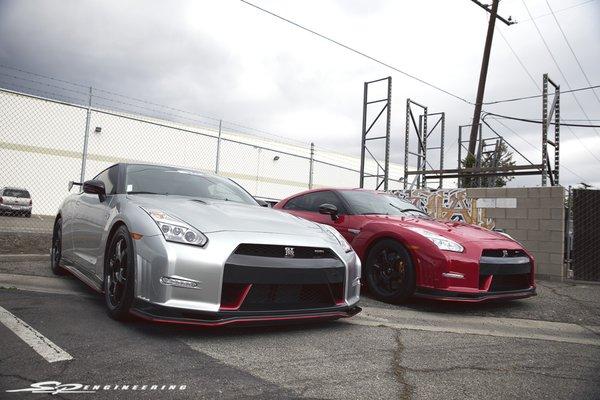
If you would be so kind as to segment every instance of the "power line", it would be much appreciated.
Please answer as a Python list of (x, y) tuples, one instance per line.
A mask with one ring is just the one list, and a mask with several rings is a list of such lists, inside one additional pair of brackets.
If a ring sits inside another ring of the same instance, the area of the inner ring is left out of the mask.
[[(539, 91), (541, 91), (541, 88), (537, 82), (533, 77), (513, 48), (504, 35), (501, 29), (497, 29), (500, 34), (500, 35), (511, 51), (525, 72)], [(483, 103), (486, 104), (494, 104), (493, 102), (491, 103)]]
[[(490, 112), (485, 112), (486, 115), (490, 115), (502, 118), (514, 120), (531, 123), (542, 124), (544, 121), (528, 118), (509, 116), (503, 115)], [(568, 123), (564, 123), (560, 122), (559, 125), (562, 126), (572, 127), (589, 128), (600, 128), (600, 125), (576, 124)], [(549, 122), (550, 125), (556, 125), (555, 123)]]
[[(502, 103), (518, 101), (532, 99), (539, 98), (543, 96), (543, 94), (536, 95), (532, 95), (506, 99), (482, 103), (485, 105), (490, 105)], [(600, 85), (590, 85), (590, 86), (559, 92), (562, 94), (567, 93), (571, 93), (588, 90), (593, 90), (600, 87)], [(586, 119), (586, 120), (591, 122), (590, 118)]]
[[(532, 19), (533, 24), (545, 47), (566, 84), (570, 91), (572, 89), (565, 75), (559, 65), (556, 59), (539, 28), (536, 22)], [(589, 117), (583, 107), (574, 93), (572, 95), (583, 114), (589, 121)], [(533, 18), (529, 9), (525, 2), (525, 0), (521, 0), (529, 16)], [(595, 132), (600, 138), (600, 134), (596, 131)]]
[[(539, 85), (527, 68), (521, 60), (516, 52), (510, 44), (507, 38), (502, 34), (501, 30), (499, 30), (500, 34), (523, 69), (537, 89), (541, 91), (541, 89)], [(583, 142), (570, 126), (565, 126), (589, 154), (598, 161), (598, 157), (587, 147), (583, 143)], [(506, 128), (508, 129), (531, 146), (536, 149), (538, 148), (532, 144), (524, 138), (522, 137), (515, 131), (503, 123), (499, 119), (493, 118), (498, 122)], [(583, 181), (583, 178), (568, 168), (563, 164), (564, 168), (569, 171), (573, 174), (579, 176)], [(588, 117), (586, 120), (590, 123), (592, 122)], [(581, 88), (579, 89), (575, 89), (574, 91), (585, 89)], [(490, 103), (495, 104), (495, 101)], [(533, 97), (540, 97), (537, 95)], [(582, 3), (581, 5), (586, 3)]]
[[(587, 83), (591, 86), (590, 80), (589, 79), (581, 64), (579, 59), (576, 54), (565, 33), (548, 1), (549, 0), (545, 0), (547, 5), (550, 10), (555, 21), (565, 41), (577, 63), (582, 73), (585, 78)], [(592, 92), (599, 103), (600, 103), (600, 99), (593, 89)]]
[[(299, 145), (308, 145), (298, 140), (292, 139), (270, 132), (256, 128), (251, 127), (237, 122), (225, 120), (217, 117), (204, 115), (165, 105), (148, 101), (100, 88), (94, 87), (94, 92), (101, 92), (140, 103), (192, 116), (214, 121), (221, 121), (226, 124), (251, 131), (257, 132), (272, 138), (276, 138), (283, 143)], [(78, 87), (89, 89), (89, 87), (81, 84), (41, 74), (28, 71), (21, 69), (0, 64), (0, 68), (16, 71), (33, 76)], [(105, 97), (94, 94), (94, 99), (101, 99), (115, 103), (129, 106), (166, 115), (175, 116), (164, 111), (146, 107), (139, 105)], [(88, 92), (81, 92), (63, 87), (21, 77), (17, 76), (0, 73), (1, 75), (50, 87), (75, 93), (79, 93), (88, 96)], [(60, 94), (40, 90), (30, 87), (22, 86), (26, 89), (41, 92), (55, 96)], [(175, 117), (197, 122), (206, 123), (206, 122), (178, 115)], [(245, 133), (252, 136), (261, 137), (251, 133), (242, 132), (238, 130), (237, 133)], [(333, 152), (337, 152), (322, 146), (321, 149)], [(81, 99), (76, 102), (81, 103)]]
[[(587, 147), (585, 145), (581, 139), (570, 127), (590, 127), (589, 125), (569, 124), (559, 123), (560, 126), (566, 126), (576, 139), (579, 141), (583, 148), (599, 162), (600, 162), (600, 158), (599, 158)], [(513, 120), (530, 123), (542, 124), (543, 122), (539, 120), (510, 116), (503, 115), (494, 113), (486, 112), (486, 115), (490, 115), (506, 119)], [(549, 122), (550, 125), (556, 125), (555, 123)], [(600, 125), (596, 125), (598, 126), (593, 127), (600, 127)]]
[[(572, 124), (566, 124), (560, 123), (561, 126), (567, 126), (570, 131), (577, 140), (579, 141), (583, 148), (585, 148), (588, 153), (600, 163), (600, 158), (593, 153), (589, 148), (585, 146), (583, 142), (575, 132), (570, 128), (571, 126), (580, 127), (590, 127), (586, 125)], [(494, 116), (501, 118), (531, 123), (542, 124), (543, 122), (539, 120), (510, 116), (487, 112), (486, 114)], [(556, 125), (550, 121), (549, 124)], [(600, 125), (595, 126), (600, 128)]]
[[(499, 119), (492, 117), (492, 119), (513, 133), (531, 147), (536, 150), (538, 150), (538, 147), (533, 144), (522, 136), (517, 132), (509, 126), (505, 124)], [(561, 167), (568, 171), (575, 176), (579, 178), (583, 181), (587, 180), (569, 168), (564, 163), (561, 163)]]
[(310, 33), (346, 49), (352, 52), (393, 70), (421, 83), (443, 93), (470, 105), (475, 105), (472, 102), (447, 90), (441, 88), (418, 77), (400, 69), (367, 54), (342, 43), (323, 34), (319, 33), (293, 21), (245, 0), (239, 0), (242, 2), (263, 12)]
[(59, 82), (75, 86), (80, 87), (87, 89), (89, 89), (89, 86), (87, 86), (80, 84), (48, 76), (34, 73), (17, 68), (8, 66), (0, 63), (0, 67), (3, 68), (12, 70), (35, 76), (44, 78), (49, 79), (53, 81)]
[[(600, 127), (600, 125), (574, 124), (568, 123), (564, 123), (561, 121), (568, 121), (561, 119), (560, 126), (565, 126), (569, 131), (577, 140), (588, 153), (594, 158), (600, 162), (600, 159), (587, 147), (585, 145), (579, 136), (573, 131), (572, 127), (576, 127), (595, 128)], [(496, 116), (502, 118), (524, 122), (542, 124), (542, 121), (528, 118), (509, 116), (484, 111), (485, 115), (489, 115)], [(516, 134), (520, 137), (513, 129), (508, 129)], [(555, 123), (549, 122), (550, 125), (556, 125)], [(500, 122), (497, 118), (493, 118), (499, 122)], [(588, 118), (587, 121), (591, 121)]]
[[(559, 13), (565, 11), (582, 6), (586, 5), (593, 2), (598, 1), (596, 0), (588, 0), (581, 3), (576, 4), (571, 6), (556, 10), (555, 9), (555, 13)], [(551, 13), (548, 13), (540, 15), (539, 16), (523, 20), (517, 21), (521, 24), (527, 22), (528, 22), (542, 18), (553, 14)]]

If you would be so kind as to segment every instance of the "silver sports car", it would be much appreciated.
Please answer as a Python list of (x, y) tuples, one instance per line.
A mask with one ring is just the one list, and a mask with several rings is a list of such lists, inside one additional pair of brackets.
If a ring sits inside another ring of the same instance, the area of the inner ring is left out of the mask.
[(91, 180), (81, 183), (83, 192), (69, 195), (61, 205), (55, 221), (51, 255), (51, 269), (58, 274), (68, 271), (97, 291), (103, 292), (109, 315), (116, 319), (124, 319), (130, 314), (153, 321), (213, 326), (236, 323), (255, 324), (348, 317), (358, 313), (361, 267), (359, 259), (347, 242), (335, 229), (262, 206), (234, 181), (214, 175), (175, 167), (120, 163), (107, 168)]

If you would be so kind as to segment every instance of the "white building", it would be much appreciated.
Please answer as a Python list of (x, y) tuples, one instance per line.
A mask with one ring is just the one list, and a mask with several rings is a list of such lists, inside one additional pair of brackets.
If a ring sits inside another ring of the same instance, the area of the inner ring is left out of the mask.
[[(84, 107), (0, 89), (0, 186), (14, 186), (27, 188), (33, 197), (33, 214), (54, 214), (67, 192), (68, 180), (78, 181), (80, 177), (87, 111)], [(165, 120), (92, 108), (90, 115), (88, 149), (85, 178), (90, 179), (103, 169), (116, 162), (138, 162), (166, 164), (212, 172), (216, 170), (218, 139), (218, 129), (185, 125)], [(255, 196), (278, 199), (309, 188), (310, 147), (236, 132), (221, 130), (218, 174), (234, 179)], [(312, 187), (357, 187), (359, 183), (360, 158), (319, 149), (317, 142), (313, 158)], [(398, 180), (403, 174), (401, 166), (393, 164), (390, 168), (390, 189), (401, 188)], [(377, 168), (375, 161), (367, 160), (366, 171), (376, 174)], [(370, 188), (376, 186), (374, 177), (369, 183)], [(360, 140), (358, 135), (351, 140)]]

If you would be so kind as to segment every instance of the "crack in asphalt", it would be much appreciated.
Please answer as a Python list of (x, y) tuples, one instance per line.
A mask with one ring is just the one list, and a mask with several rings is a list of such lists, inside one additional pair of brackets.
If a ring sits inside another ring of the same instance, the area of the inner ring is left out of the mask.
[[(589, 310), (595, 310), (595, 307), (591, 307), (587, 302), (580, 300), (570, 295), (563, 293), (557, 291), (561, 288), (559, 287), (555, 287), (549, 286), (538, 281), (538, 285), (550, 291), (557, 296), (562, 297), (568, 299)], [(562, 287), (566, 287), (568, 286), (564, 286)]]
[[(569, 300), (575, 303), (581, 307), (593, 313), (597, 312), (597, 307), (591, 306), (586, 302), (578, 299), (570, 295), (563, 293), (557, 292), (561, 287), (555, 287), (549, 286), (540, 282), (538, 285), (550, 291), (555, 295)], [(582, 324), (576, 322), (575, 324), (592, 333), (596, 336), (600, 337), (600, 333), (593, 330)], [(562, 287), (567, 287), (566, 285)]]
[(522, 373), (531, 374), (553, 378), (573, 380), (588, 382), (591, 380), (578, 377), (570, 377), (562, 375), (551, 374), (537, 371), (532, 368), (522, 367), (523, 371), (516, 368), (494, 368), (478, 366), (450, 366), (452, 367), (438, 368), (416, 368), (404, 367), (404, 370), (414, 373), (442, 373), (463, 370), (468, 370), (488, 372), (501, 372)]
[(395, 347), (392, 360), (393, 365), (392, 366), (396, 380), (401, 385), (402, 389), (400, 396), (400, 400), (410, 400), (414, 397), (415, 386), (409, 383), (408, 382), (406, 374), (407, 368), (402, 365), (402, 355), (405, 349), (401, 339), (401, 335), (400, 330), (394, 330)]
[(38, 382), (32, 379), (19, 374), (6, 374), (0, 373), (0, 377), (5, 378), (14, 378), (18, 379), (31, 383), (33, 383)]

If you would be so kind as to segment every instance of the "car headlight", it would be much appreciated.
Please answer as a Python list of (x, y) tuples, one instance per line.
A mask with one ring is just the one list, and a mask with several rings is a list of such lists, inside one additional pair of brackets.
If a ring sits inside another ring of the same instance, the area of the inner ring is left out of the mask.
[(207, 237), (199, 231), (186, 223), (160, 210), (141, 207), (154, 221), (158, 226), (166, 241), (174, 242), (199, 246), (204, 246), (208, 241)]
[(451, 251), (456, 252), (464, 252), (464, 247), (456, 242), (427, 230), (420, 228), (408, 228), (418, 233), (427, 238), (431, 241), (441, 250)]
[(336, 239), (346, 253), (353, 251), (352, 247), (351, 246), (345, 238), (334, 228), (328, 225), (322, 224), (321, 223), (321, 227), (328, 233)]

